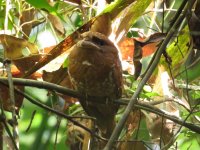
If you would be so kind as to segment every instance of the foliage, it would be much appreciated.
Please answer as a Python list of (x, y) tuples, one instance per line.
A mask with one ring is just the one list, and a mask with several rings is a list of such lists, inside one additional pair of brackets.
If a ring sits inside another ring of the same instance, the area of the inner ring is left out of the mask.
[[(199, 31), (200, 5), (198, 0), (193, 7), (193, 11), (188, 10), (185, 19), (174, 29), (171, 28), (173, 26), (172, 22), (175, 16), (175, 12), (183, 12), (182, 4), (187, 3), (192, 3), (184, 0), (177, 1), (149, 0), (116, 0), (109, 4), (104, 0), (105, 6), (101, 0), (79, 0), (53, 1), (40, 0), (40, 2), (33, 0), (12, 1), (8, 0), (0, 0), (0, 60), (2, 64), (0, 81), (1, 117), (1, 124), (3, 124), (4, 133), (0, 135), (0, 141), (2, 136), (4, 145), (0, 144), (5, 149), (13, 148), (12, 139), (9, 135), (9, 131), (6, 128), (5, 123), (9, 125), (9, 130), (14, 133), (15, 126), (19, 129), (19, 145), (20, 149), (77, 149), (82, 146), (88, 145), (88, 139), (95, 138), (95, 135), (90, 135), (87, 130), (92, 131), (96, 130), (93, 121), (87, 118), (86, 114), (77, 100), (81, 96), (75, 91), (67, 91), (73, 89), (67, 69), (69, 62), (67, 57), (71, 50), (70, 48), (81, 38), (81, 33), (91, 30), (101, 32), (107, 36), (112, 31), (110, 38), (113, 43), (118, 46), (122, 60), (124, 87), (123, 96), (120, 102), (123, 104), (130, 102), (132, 96), (138, 88), (142, 79), (147, 73), (150, 66), (153, 62), (156, 54), (163, 41), (170, 32), (170, 28), (175, 33), (168, 43), (156, 69), (139, 94), (138, 101), (126, 120), (119, 138), (122, 141), (115, 144), (120, 149), (131, 149), (135, 143), (135, 149), (157, 149), (161, 148), (180, 149), (198, 149), (200, 144), (199, 109), (199, 104), (200, 92), (199, 81), (200, 73), (199, 68), (200, 54)], [(12, 77), (17, 78), (23, 78), (27, 77), (34, 80), (44, 80), (47, 88), (45, 88), (41, 85), (35, 87), (23, 80), (23, 84), (15, 86), (35, 100), (65, 115), (70, 115), (65, 118), (58, 113), (45, 109), (40, 105), (33, 103), (27, 98), (22, 98), (20, 94), (15, 91), (12, 96)], [(126, 107), (122, 104), (116, 116), (116, 121), (120, 122)], [(67, 88), (59, 90), (71, 93), (69, 95), (63, 92), (58, 92), (56, 84)], [(9, 84), (9, 88), (5, 88), (4, 77), (8, 77)], [(18, 125), (12, 124), (13, 118), (19, 113), (17, 119)], [(14, 104), (10, 100), (14, 94), (16, 110), (12, 109)], [(74, 117), (75, 125), (70, 121), (69, 116)], [(46, 83), (54, 83), (56, 85), (50, 86)], [(81, 125), (86, 127), (86, 130), (82, 129)], [(6, 60), (11, 60), (11, 64)], [(169, 118), (175, 118), (175, 121)], [(178, 17), (182, 14), (178, 13)], [(6, 120), (2, 119), (6, 116)], [(95, 132), (96, 136), (99, 132)]]

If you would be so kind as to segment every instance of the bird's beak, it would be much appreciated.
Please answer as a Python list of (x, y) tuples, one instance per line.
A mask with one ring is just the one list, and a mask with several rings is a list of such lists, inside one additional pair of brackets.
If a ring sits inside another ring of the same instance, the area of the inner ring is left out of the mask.
[(89, 49), (93, 49), (100, 50), (102, 49), (97, 45), (90, 41), (84, 40), (80, 41), (77, 43), (77, 46), (82, 47)]

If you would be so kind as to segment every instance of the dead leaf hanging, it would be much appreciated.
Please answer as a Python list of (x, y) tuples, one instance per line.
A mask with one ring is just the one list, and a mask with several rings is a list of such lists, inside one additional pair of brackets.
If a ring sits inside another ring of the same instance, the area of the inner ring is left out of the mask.
[(39, 52), (37, 46), (35, 44), (31, 43), (28, 41), (24, 39), (18, 38), (10, 35), (2, 34), (0, 36), (0, 41), (4, 48), (4, 52), (5, 58), (7, 58), (11, 60), (20, 58), (25, 56), (29, 54), (29, 55), (38, 54)]

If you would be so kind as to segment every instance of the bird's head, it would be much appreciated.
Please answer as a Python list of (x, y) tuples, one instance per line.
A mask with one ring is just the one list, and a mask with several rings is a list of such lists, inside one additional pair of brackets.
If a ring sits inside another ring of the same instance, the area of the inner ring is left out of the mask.
[(90, 32), (92, 31), (88, 32), (87, 32), (81, 35), (81, 39), (82, 40), (78, 41), (77, 46), (79, 47), (83, 47), (89, 49), (96, 50), (98, 50), (102, 51), (102, 48), (106, 46), (113, 46), (113, 43), (104, 35), (100, 33), (96, 32)]

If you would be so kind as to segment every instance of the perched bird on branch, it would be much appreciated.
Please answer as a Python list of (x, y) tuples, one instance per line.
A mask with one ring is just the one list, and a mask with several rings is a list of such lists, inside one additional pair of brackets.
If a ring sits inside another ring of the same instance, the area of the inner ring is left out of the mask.
[[(80, 102), (83, 108), (87, 114), (96, 118), (98, 127), (101, 132), (103, 137), (109, 138), (115, 126), (115, 122), (114, 119), (118, 109), (119, 105), (113, 103), (113, 100), (120, 98), (122, 93), (122, 72), (121, 63), (119, 59), (118, 52), (117, 48), (114, 45), (105, 35), (97, 32), (90, 32), (82, 33), (81, 37), (82, 39), (73, 47), (71, 52), (69, 56), (69, 63), (68, 70), (72, 84), (77, 91), (86, 98), (86, 99), (81, 99)], [(87, 97), (92, 97), (94, 101), (96, 97), (96, 99), (104, 101), (104, 103), (96, 103), (87, 99)]]

